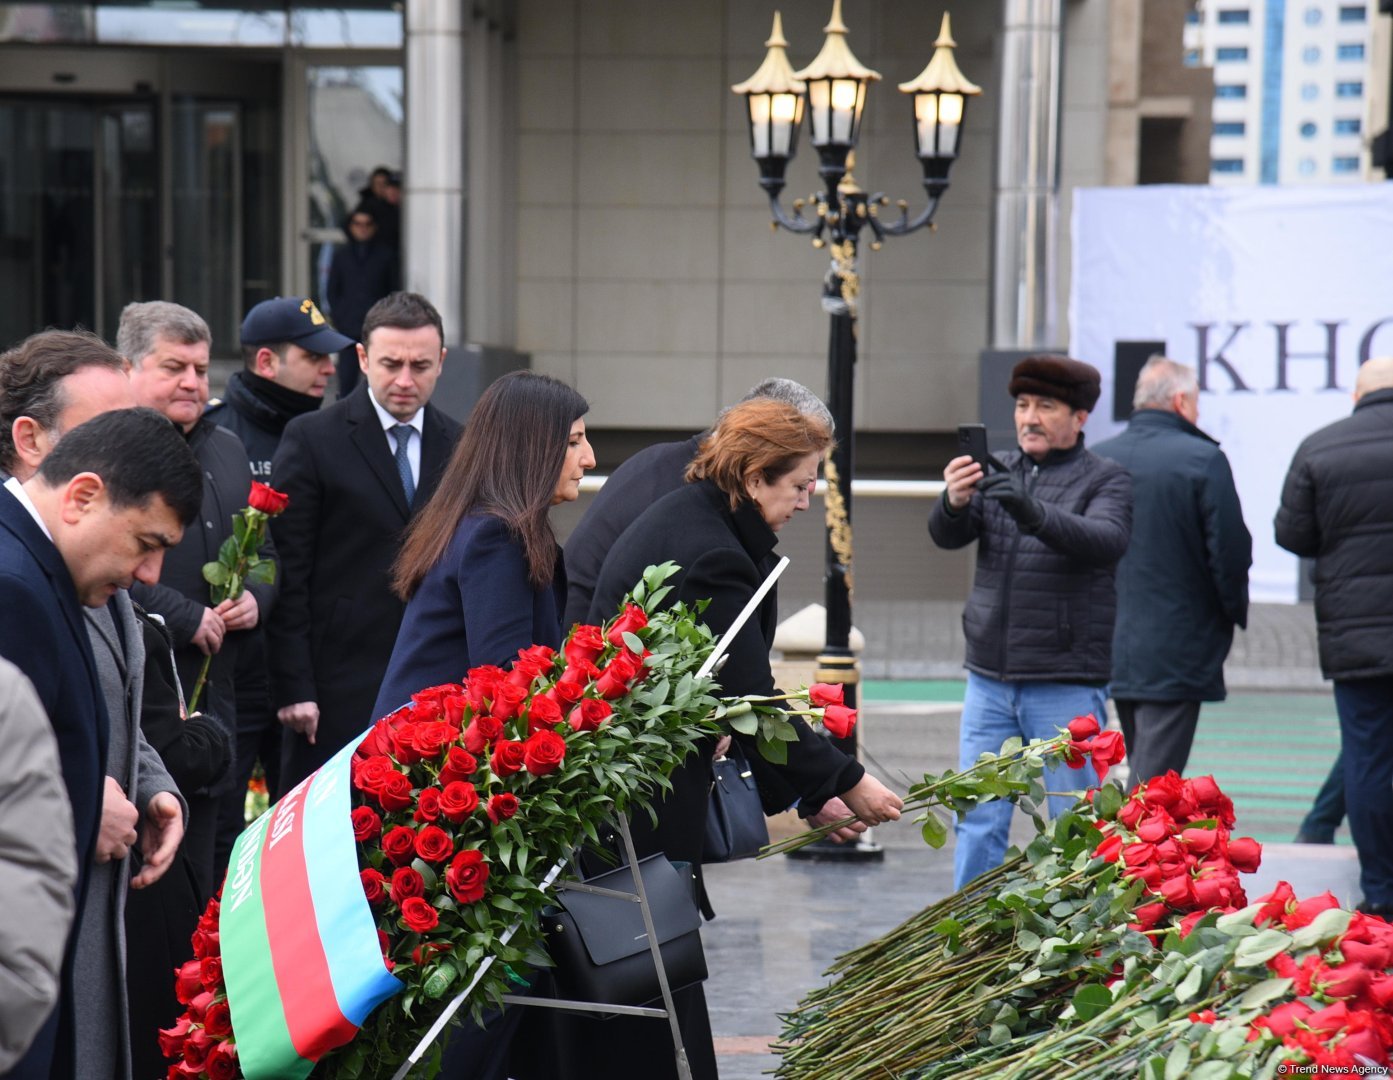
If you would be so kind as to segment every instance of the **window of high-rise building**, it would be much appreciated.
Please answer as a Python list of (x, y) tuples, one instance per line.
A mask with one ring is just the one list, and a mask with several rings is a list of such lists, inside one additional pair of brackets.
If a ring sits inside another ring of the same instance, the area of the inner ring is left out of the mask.
[(1318, 63), (1321, 57), (1321, 51), (1319, 47), (1315, 45), (1308, 45), (1302, 49), (1302, 59), (1305, 63), (1310, 64)]
[(1360, 118), (1337, 118), (1333, 124), (1333, 132), (1338, 135), (1360, 135), (1362, 128), (1362, 123)]
[(1188, 25), (1198, 25), (1200, 22), (1200, 15), (1197, 9), (1192, 8), (1186, 12), (1185, 21)]
[(1332, 172), (1339, 174), (1347, 174), (1359, 172), (1359, 158), (1356, 156), (1336, 156), (1332, 162)]
[(1247, 25), (1250, 21), (1250, 11), (1246, 8), (1220, 9), (1217, 14), (1217, 23), (1224, 25)]
[(1232, 99), (1245, 99), (1247, 96), (1247, 88), (1246, 84), (1219, 84), (1215, 86), (1215, 98)]
[(1317, 164), (1314, 158), (1308, 157), (1303, 157), (1298, 163), (1298, 173), (1303, 176), (1311, 176), (1316, 172)]
[(1367, 21), (1367, 13), (1365, 4), (1354, 4), (1352, 5), (1341, 5), (1339, 9), (1339, 22), (1344, 23), (1363, 23)]
[(1248, 48), (1243, 46), (1225, 46), (1216, 48), (1215, 56), (1216, 62), (1232, 62), (1248, 60), (1249, 52)]
[(1356, 61), (1365, 59), (1365, 45), (1362, 43), (1346, 43), (1337, 46), (1337, 59), (1349, 61), (1352, 60)]
[(1314, 101), (1319, 95), (1319, 88), (1317, 84), (1308, 82), (1301, 86), (1300, 93), (1302, 100), (1307, 101)]
[(1216, 121), (1213, 125), (1213, 136), (1243, 136), (1246, 132), (1246, 122), (1241, 121)]
[(1313, 138), (1317, 133), (1318, 129), (1316, 124), (1310, 121), (1306, 121), (1301, 124), (1298, 129), (1300, 135), (1304, 138)]
[(1357, 98), (1362, 96), (1363, 92), (1363, 81), (1353, 80), (1351, 81), (1341, 81), (1336, 83), (1335, 94), (1337, 98)]
[(1196, 67), (1201, 66), (1202, 60), (1201, 51), (1197, 48), (1192, 48), (1184, 50), (1184, 65), (1188, 67)]
[(1303, 18), (1306, 25), (1311, 26), (1316, 26), (1322, 21), (1323, 13), (1319, 7), (1312, 6), (1306, 8), (1303, 14)]
[(1227, 174), (1242, 173), (1244, 165), (1243, 158), (1214, 158), (1211, 163), (1211, 169), (1212, 173)]

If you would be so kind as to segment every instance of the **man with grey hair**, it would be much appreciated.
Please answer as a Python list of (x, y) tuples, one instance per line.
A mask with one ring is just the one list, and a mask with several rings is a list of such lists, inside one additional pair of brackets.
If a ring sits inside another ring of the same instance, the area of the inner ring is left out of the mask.
[[(564, 555), (568, 582), (568, 596), (563, 625), (568, 628), (574, 623), (586, 621), (599, 571), (609, 549), (630, 524), (657, 499), (683, 485), (685, 472), (707, 430), (685, 440), (655, 444), (636, 453), (617, 468), (588, 507), (581, 521), (567, 538)], [(783, 402), (834, 427), (829, 409), (813, 391), (789, 378), (772, 377), (754, 386), (740, 401), (764, 398)]]
[(1154, 355), (1139, 374), (1134, 397), (1134, 412), (1124, 433), (1095, 447), (1095, 453), (1126, 466), (1133, 480), (1134, 518), (1130, 545), (1117, 570), (1118, 610), (1113, 643), (1111, 692), (1119, 712), (1134, 784), (1186, 766), (1202, 702), (1224, 699), (1223, 664), (1231, 646), (1234, 626), (1246, 626), (1252, 546), (1227, 458), (1216, 442), (1198, 428), (1199, 390), (1194, 368)]
[[(233, 531), (233, 516), (246, 506), (252, 479), (246, 448), (236, 435), (203, 416), (209, 397), (211, 334), (205, 321), (192, 310), (163, 300), (126, 305), (117, 332), (117, 349), (132, 365), (131, 382), (137, 403), (160, 412), (180, 430), (203, 471), (203, 497), (199, 518), (165, 560), (158, 584), (135, 584), (130, 594), (142, 607), (163, 617), (174, 644), (179, 679), (185, 696), (191, 695), (205, 656), (215, 656), (209, 671), (205, 709), (223, 723), (235, 740), (235, 655), (245, 642), (245, 634), (266, 619), (276, 586), (250, 584), (239, 598), (210, 606), (209, 586), (202, 576), (203, 564), (217, 560), (220, 547)], [(195, 873), (202, 905), (215, 890), (214, 840), (218, 800), (231, 786), (231, 774), (199, 792), (183, 792), (189, 804), (189, 822), (185, 845)], [(262, 556), (274, 555), (268, 545)]]

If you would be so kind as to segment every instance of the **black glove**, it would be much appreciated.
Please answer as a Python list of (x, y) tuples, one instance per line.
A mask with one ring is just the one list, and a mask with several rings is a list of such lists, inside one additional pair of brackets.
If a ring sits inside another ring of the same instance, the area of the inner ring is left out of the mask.
[(977, 487), (984, 499), (996, 502), (1015, 519), (1025, 533), (1035, 533), (1044, 522), (1045, 515), (1042, 505), (1026, 491), (1024, 478), (1021, 474), (1010, 472), (990, 475), (979, 481)]

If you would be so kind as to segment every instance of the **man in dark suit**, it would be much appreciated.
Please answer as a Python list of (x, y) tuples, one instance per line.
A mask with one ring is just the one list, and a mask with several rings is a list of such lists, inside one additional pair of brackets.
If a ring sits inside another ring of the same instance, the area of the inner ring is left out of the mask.
[(365, 386), (326, 410), (296, 418), (286, 428), (272, 466), (278, 488), (290, 496), (288, 509), (271, 523), (281, 562), (281, 596), (268, 630), (273, 697), (280, 721), (289, 731), (280, 788), (286, 791), (367, 728), (405, 608), (390, 590), (390, 569), (413, 511), (429, 502), (461, 428), (459, 424), (429, 405), (445, 357), (441, 316), (423, 296), (397, 291), (375, 304), (365, 318), (358, 358)]
[[(57, 736), (64, 781), (72, 805), (78, 869), (76, 905), (81, 911), (101, 823), (110, 727), (104, 696), (81, 607), (103, 608), (116, 592), (138, 581), (158, 581), (165, 550), (175, 545), (199, 510), (202, 474), (178, 431), (157, 413), (141, 408), (108, 412), (66, 433), (26, 483), (10, 477), (0, 495), (0, 611), (24, 613), (24, 618), (0, 619), (0, 654), (18, 666), (32, 681)], [(11, 1077), (74, 1077), (72, 1010), (72, 938), (65, 957), (59, 1006)]]

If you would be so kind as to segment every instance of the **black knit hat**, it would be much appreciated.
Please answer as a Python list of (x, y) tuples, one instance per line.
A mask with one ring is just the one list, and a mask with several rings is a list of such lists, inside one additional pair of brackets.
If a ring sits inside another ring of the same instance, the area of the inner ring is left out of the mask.
[(1060, 400), (1075, 410), (1091, 411), (1101, 394), (1100, 373), (1089, 364), (1066, 357), (1051, 355), (1035, 355), (1024, 358), (1014, 367), (1007, 392), (1013, 397), (1023, 393), (1028, 393)]

